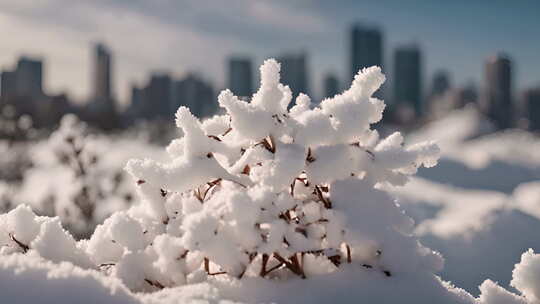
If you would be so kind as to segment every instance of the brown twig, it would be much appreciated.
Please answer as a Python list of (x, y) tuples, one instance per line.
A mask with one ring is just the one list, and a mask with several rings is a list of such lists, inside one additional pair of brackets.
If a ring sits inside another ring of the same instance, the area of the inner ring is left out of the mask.
[(207, 275), (213, 276), (217, 275), (226, 274), (228, 273), (225, 271), (211, 273), (210, 270), (210, 262), (208, 258), (204, 258), (204, 268), (207, 273)]
[(262, 257), (262, 264), (261, 269), (259, 274), (262, 278), (263, 277), (267, 274), (266, 268), (269, 258), (268, 254), (263, 254)]
[(150, 285), (159, 289), (164, 289), (165, 287), (165, 286), (161, 284), (161, 283), (157, 281), (153, 281), (149, 279), (145, 278), (144, 281), (146, 282)]
[(187, 255), (189, 252), (189, 250), (185, 250), (177, 259), (178, 260), (185, 259)]
[(221, 142), (221, 139), (214, 135), (207, 135), (208, 137), (217, 141)]
[(336, 267), (339, 267), (341, 263), (341, 256), (339, 255), (335, 255), (327, 257)]
[(219, 178), (215, 180), (207, 183), (208, 186), (202, 195), (202, 200), (204, 201), (209, 191), (214, 187), (220, 184), (222, 180), (223, 179)]
[(10, 239), (18, 245), (23, 251), (23, 253), (28, 253), (26, 252), (30, 249), (29, 246), (23, 243), (16, 239), (13, 233), (9, 233), (9, 235)]
[(228, 134), (228, 133), (232, 131), (232, 127), (230, 127), (221, 135), (224, 136)]
[(279, 269), (282, 265), (283, 267), (283, 263), (280, 263), (278, 264), (266, 271), (266, 275), (267, 275), (273, 271)]
[(331, 201), (329, 199), (325, 198), (320, 187), (321, 186), (315, 186), (315, 192), (319, 199), (323, 204), (326, 209), (331, 209), (332, 207)]
[(193, 190), (194, 194), (195, 197), (199, 200), (201, 204), (204, 202), (203, 197), (202, 198), (200, 190), (199, 188), (195, 188), (197, 189)]
[(313, 156), (311, 148), (308, 148), (308, 152), (306, 157), (306, 161), (309, 163), (311, 163), (315, 161), (317, 159)]
[(296, 254), (290, 257), (290, 261), (289, 261), (285, 259), (277, 253), (274, 253), (274, 257), (280, 262), (284, 264), (290, 271), (296, 274), (304, 279), (306, 278), (305, 274), (300, 264), (296, 255)]
[(263, 145), (263, 147), (273, 154), (275, 154), (276, 150), (276, 148), (274, 140), (272, 135), (269, 135), (269, 136), (265, 138), (261, 141), (259, 143), (255, 144), (255, 146), (259, 145)]

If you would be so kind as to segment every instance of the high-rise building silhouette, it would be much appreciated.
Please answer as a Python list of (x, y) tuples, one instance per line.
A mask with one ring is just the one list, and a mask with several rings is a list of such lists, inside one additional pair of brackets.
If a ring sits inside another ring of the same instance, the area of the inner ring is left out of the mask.
[(100, 128), (105, 129), (113, 129), (119, 126), (120, 122), (120, 118), (117, 111), (112, 90), (112, 55), (109, 49), (103, 43), (96, 43), (94, 47), (92, 67), (92, 92), (90, 100), (82, 114), (82, 118)]
[[(308, 81), (307, 60), (307, 56), (305, 52), (300, 52), (298, 53), (293, 53), (285, 54), (279, 57), (277, 61), (281, 63), (281, 82), (284, 84), (289, 86), (293, 94), (293, 98), (297, 96), (300, 93), (304, 93), (309, 95)], [(293, 102), (289, 105), (292, 106)]]
[(536, 131), (540, 131), (540, 87), (526, 90), (523, 94), (523, 101), (525, 108), (526, 118), (528, 121), (528, 126), (529, 130)]
[(360, 69), (376, 65), (382, 68), (383, 66), (383, 36), (381, 31), (378, 27), (369, 26), (359, 23), (353, 25), (351, 29), (350, 77), (351, 81)]
[(0, 76), (1, 77), (0, 82), (0, 91), (1, 101), (4, 102), (16, 96), (17, 94), (16, 75), (16, 71), (2, 71), (1, 75)]
[(153, 73), (150, 78), (148, 85), (144, 90), (144, 107), (149, 118), (161, 118), (170, 119), (174, 117), (174, 112), (171, 108), (173, 83), (169, 73)]
[(130, 106), (136, 109), (141, 107), (143, 105), (144, 101), (144, 89), (136, 85), (136, 84), (132, 84), (131, 89), (131, 104)]
[(148, 119), (145, 114), (145, 97), (144, 95), (145, 91), (144, 87), (140, 87), (135, 83), (131, 83), (131, 97), (129, 106), (123, 114), (123, 123), (128, 125), (136, 121), (144, 119)]
[(95, 45), (94, 54), (93, 88), (93, 99), (101, 101), (112, 100), (112, 69), (111, 71), (112, 61), (111, 54), (108, 48), (103, 44), (99, 43)]
[(250, 97), (253, 93), (253, 83), (252, 64), (250, 58), (233, 57), (228, 60), (228, 88), (236, 95), (242, 97)]
[(16, 88), (16, 92), (18, 96), (33, 97), (40, 97), (43, 93), (43, 64), (41, 60), (27, 57), (21, 57), (18, 61), (15, 74)]
[(394, 100), (397, 106), (408, 106), (412, 108), (417, 117), (421, 115), (422, 111), (422, 68), (421, 53), (419, 47), (415, 45), (401, 46), (395, 50), (394, 59)]
[(339, 81), (337, 77), (335, 75), (331, 74), (327, 74), (324, 78), (324, 91), (325, 89), (324, 96), (326, 98), (330, 98), (338, 94), (339, 94)]
[(175, 111), (181, 106), (189, 107), (191, 112), (198, 117), (205, 117), (214, 114), (217, 110), (217, 103), (214, 91), (211, 85), (195, 74), (189, 74), (184, 78), (174, 83), (174, 95), (173, 106)]
[(485, 64), (485, 90), (483, 98), (482, 107), (486, 114), (494, 123), (500, 129), (508, 128), (512, 126), (513, 118), (513, 113), (511, 80), (511, 70), (512, 70), (510, 58), (502, 53), (488, 58)]
[(431, 90), (430, 95), (431, 97), (444, 95), (443, 94), (451, 88), (450, 78), (447, 72), (443, 70), (440, 70), (436, 71), (433, 77)]
[(56, 124), (63, 115), (68, 112), (73, 112), (73, 107), (71, 107), (68, 99), (65, 94), (61, 94), (49, 96), (44, 92), (43, 85), (43, 63), (42, 59), (23, 56), (19, 58), (15, 67), (12, 71), (3, 71), (1, 75), (0, 86), (2, 87), (1, 98), (2, 105), (10, 105), (15, 110), (16, 116), (29, 115), (32, 119), (33, 126), (37, 128), (43, 128), (50, 127)]

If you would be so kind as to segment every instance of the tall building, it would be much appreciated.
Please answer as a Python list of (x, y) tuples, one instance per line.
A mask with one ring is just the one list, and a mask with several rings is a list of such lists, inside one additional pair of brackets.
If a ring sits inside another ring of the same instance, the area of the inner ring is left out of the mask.
[(174, 93), (173, 106), (175, 111), (181, 106), (185, 106), (189, 108), (192, 113), (198, 117), (203, 117), (213, 115), (217, 110), (217, 103), (215, 93), (211, 85), (195, 74), (188, 74), (186, 77), (174, 83)]
[(99, 43), (95, 45), (94, 59), (93, 82), (93, 98), (99, 101), (112, 100), (112, 75), (111, 66), (112, 61), (111, 54), (109, 50), (104, 44)]
[(512, 92), (511, 83), (511, 61), (505, 54), (499, 54), (489, 58), (485, 64), (485, 94), (483, 98), (483, 109), (488, 117), (494, 122), (497, 127), (501, 129), (512, 127), (513, 117)]
[(352, 26), (351, 31), (350, 77), (351, 81), (360, 69), (376, 65), (382, 68), (383, 66), (383, 36), (381, 31), (377, 28), (368, 26), (359, 23)]
[(151, 118), (161, 118), (170, 119), (174, 118), (174, 112), (171, 108), (172, 96), (173, 89), (172, 86), (173, 82), (169, 74), (165, 73), (153, 73), (150, 78), (148, 85), (144, 90), (144, 98), (146, 113)]
[(18, 96), (33, 97), (38, 97), (43, 95), (43, 75), (42, 77), (43, 69), (43, 65), (41, 60), (27, 57), (21, 57), (18, 61), (15, 74), (16, 92)]
[(0, 101), (4, 102), (11, 98), (15, 97), (17, 94), (16, 76), (16, 72), (14, 71), (2, 71), (1, 75), (0, 76)]
[[(284, 84), (289, 86), (293, 94), (293, 98), (297, 96), (300, 93), (304, 93), (309, 95), (308, 81), (307, 60), (307, 56), (305, 52), (302, 52), (294, 54), (292, 53), (281, 56), (278, 60), (281, 64), (281, 82)], [(290, 107), (293, 103), (291, 102)]]
[(398, 107), (407, 106), (413, 109), (417, 118), (422, 114), (422, 66), (420, 49), (415, 45), (410, 45), (397, 48), (394, 55), (394, 101)]
[(324, 78), (324, 91), (325, 89), (324, 96), (326, 98), (330, 98), (338, 94), (339, 94), (339, 81), (335, 75), (331, 74), (327, 74)]
[(228, 88), (236, 95), (242, 97), (250, 97), (253, 93), (253, 82), (252, 65), (251, 60), (247, 58), (233, 57), (228, 60)]
[(524, 105), (526, 109), (525, 113), (527, 114), (526, 117), (528, 121), (528, 126), (529, 130), (536, 131), (540, 131), (540, 87), (538, 88), (530, 89), (525, 91), (523, 95), (523, 99)]
[(450, 78), (447, 72), (443, 70), (440, 70), (434, 73), (432, 84), (430, 95), (432, 97), (436, 96), (440, 96), (442, 95), (449, 90), (451, 86), (450, 82)]
[(135, 108), (139, 108), (143, 105), (144, 101), (144, 89), (137, 86), (136, 84), (132, 84), (131, 91), (131, 107)]

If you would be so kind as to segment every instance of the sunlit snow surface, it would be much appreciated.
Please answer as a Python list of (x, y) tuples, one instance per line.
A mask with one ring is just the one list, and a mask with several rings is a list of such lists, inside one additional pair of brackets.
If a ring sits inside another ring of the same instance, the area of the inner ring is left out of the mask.
[(442, 156), (437, 167), (419, 171), (418, 175), (405, 187), (393, 189), (400, 204), (416, 222), (416, 233), (425, 245), (441, 252), (445, 258), (445, 267), (440, 276), (477, 295), (479, 286), (486, 278), (508, 287), (512, 278), (512, 270), (523, 252), (530, 248), (540, 251), (540, 173), (540, 137), (524, 131), (513, 130), (485, 135), (491, 128), (489, 122), (479, 114), (475, 108), (469, 107), (451, 113), (445, 118), (430, 124), (407, 137), (407, 141), (413, 142), (427, 138), (435, 139), (441, 147)]

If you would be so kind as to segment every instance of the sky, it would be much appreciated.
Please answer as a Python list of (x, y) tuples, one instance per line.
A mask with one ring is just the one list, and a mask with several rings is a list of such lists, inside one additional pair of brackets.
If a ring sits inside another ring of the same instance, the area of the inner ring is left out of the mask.
[(11, 69), (20, 55), (38, 56), (45, 60), (44, 75), (46, 91), (50, 93), (66, 92), (76, 100), (83, 101), (90, 95), (92, 44), (97, 41), (106, 43), (114, 55), (113, 78), (114, 93), (124, 105), (129, 100), (131, 83), (143, 84), (152, 71), (167, 71), (178, 78), (189, 72), (196, 72), (220, 89), (225, 87), (226, 58), (231, 55), (246, 55), (253, 59), (255, 69), (265, 58), (276, 57), (285, 52), (307, 51), (308, 55), (311, 91), (316, 98), (322, 94), (322, 78), (327, 73), (335, 73), (345, 85), (348, 76), (349, 48), (349, 28), (355, 21), (380, 26), (384, 33), (385, 59), (383, 69), (392, 81), (392, 53), (397, 46), (415, 43), (422, 49), (424, 90), (428, 89), (433, 74), (436, 70), (445, 69), (449, 72), (455, 85), (464, 85), (473, 82), (481, 88), (484, 63), (487, 57), (501, 51), (509, 55), (513, 61), (514, 88), (519, 89), (540, 85), (540, 1), (532, 0), (505, 1), (501, 0), (481, 1), (396, 0), (364, 1), (287, 0), (275, 1), (237, 0), (215, 1), (189, 0), (39, 0), (0, 0), (0, 69)]

